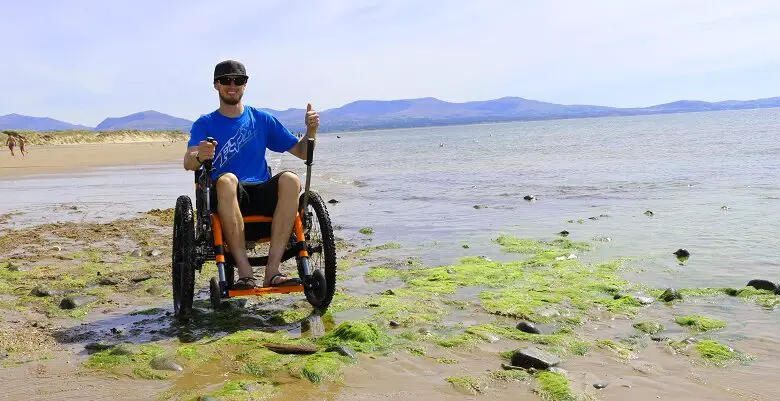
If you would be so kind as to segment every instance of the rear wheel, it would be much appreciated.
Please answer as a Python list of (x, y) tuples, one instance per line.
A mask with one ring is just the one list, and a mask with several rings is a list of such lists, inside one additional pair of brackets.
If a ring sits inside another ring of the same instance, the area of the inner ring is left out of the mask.
[(195, 255), (195, 246), (193, 212), (190, 198), (185, 195), (180, 195), (177, 200), (174, 215), (172, 250), (172, 287), (174, 306), (174, 316), (182, 320), (187, 318), (191, 314), (194, 295)]
[[(307, 300), (316, 310), (323, 312), (327, 309), (333, 298), (336, 286), (336, 254), (335, 243), (331, 221), (324, 202), (317, 192), (310, 191), (307, 209), (304, 214), (303, 227), (309, 254), (309, 264), (312, 275), (311, 281), (304, 286), (304, 292)], [(300, 259), (299, 264), (304, 263)]]

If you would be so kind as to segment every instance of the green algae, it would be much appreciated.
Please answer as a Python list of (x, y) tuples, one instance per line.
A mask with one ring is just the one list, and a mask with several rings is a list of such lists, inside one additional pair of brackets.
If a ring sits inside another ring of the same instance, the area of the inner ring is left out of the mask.
[(687, 315), (685, 316), (679, 316), (675, 318), (675, 322), (680, 325), (685, 326), (689, 326), (698, 331), (708, 331), (723, 328), (727, 326), (725, 321), (709, 318), (699, 315)]
[(363, 276), (369, 281), (384, 281), (392, 277), (398, 276), (398, 270), (392, 268), (384, 267), (371, 267)]
[(328, 346), (335, 345), (346, 345), (360, 352), (370, 352), (389, 348), (392, 344), (390, 336), (383, 331), (373, 322), (347, 321), (342, 323), (333, 330), (317, 340), (318, 343)]
[(575, 401), (576, 398), (571, 389), (570, 383), (567, 377), (561, 374), (547, 371), (543, 371), (536, 375), (536, 380), (538, 387), (538, 392), (543, 399), (553, 401)]
[(703, 340), (696, 343), (695, 346), (701, 357), (713, 363), (721, 365), (734, 359), (735, 352), (728, 347), (714, 340)]
[[(278, 389), (273, 383), (266, 381), (240, 380), (228, 380), (216, 391), (205, 395), (216, 398), (222, 401), (236, 401), (255, 400), (259, 401), (269, 399), (277, 395)], [(197, 400), (201, 398), (196, 398), (191, 401)]]
[(359, 230), (360, 233), (366, 235), (370, 235), (374, 233), (374, 232), (373, 228), (369, 227), (364, 227)]
[(577, 242), (564, 238), (558, 238), (548, 242), (528, 239), (523, 239), (501, 234), (494, 241), (502, 246), (502, 251), (514, 253), (531, 254), (537, 254), (552, 250), (567, 250), (584, 252), (590, 250), (591, 245), (586, 242)]
[(486, 389), (488, 385), (488, 381), (485, 377), (479, 376), (452, 376), (446, 378), (446, 381), (452, 384), (454, 388), (467, 394), (475, 395), (483, 393)]
[(109, 349), (93, 353), (83, 365), (88, 368), (107, 372), (120, 375), (127, 374), (144, 379), (168, 379), (175, 373), (168, 371), (153, 370), (150, 366), (152, 359), (165, 354), (165, 349), (158, 345), (154, 344), (142, 345), (137, 347), (127, 344), (120, 344)]
[(609, 339), (604, 339), (596, 341), (596, 345), (600, 348), (610, 351), (618, 356), (623, 359), (633, 359), (637, 356), (634, 355), (632, 347), (625, 345), (622, 341), (617, 342), (613, 340)]
[(299, 378), (305, 378), (313, 383), (330, 382), (343, 382), (342, 370), (344, 366), (354, 362), (349, 358), (334, 352), (321, 352), (294, 360), (289, 366), (289, 370), (292, 375)]
[(661, 324), (657, 322), (643, 321), (644, 322), (639, 322), (632, 325), (636, 329), (648, 334), (656, 334), (661, 332), (665, 330), (665, 327)]

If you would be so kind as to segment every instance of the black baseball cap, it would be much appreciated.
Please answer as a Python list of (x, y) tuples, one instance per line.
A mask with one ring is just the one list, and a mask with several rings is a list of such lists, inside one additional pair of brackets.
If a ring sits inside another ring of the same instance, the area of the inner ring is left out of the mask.
[(243, 64), (237, 61), (231, 60), (227, 60), (221, 62), (216, 65), (214, 72), (214, 80), (224, 76), (239, 76), (248, 77), (246, 70)]

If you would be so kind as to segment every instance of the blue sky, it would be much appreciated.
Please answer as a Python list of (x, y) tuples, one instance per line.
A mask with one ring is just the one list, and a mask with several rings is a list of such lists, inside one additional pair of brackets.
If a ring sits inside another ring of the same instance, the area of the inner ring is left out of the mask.
[(245, 103), (279, 109), (303, 108), (309, 101), (320, 111), (360, 99), (387, 100), (430, 96), (457, 102), (515, 96), (566, 104), (595, 104), (613, 106), (644, 106), (682, 99), (721, 100), (780, 96), (780, 1), (692, 0), (536, 1), (514, 0), (389, 0), (233, 1), (219, 4), (213, 1), (4, 1), (0, 18), (1, 79), (0, 114), (17, 113), (94, 126), (104, 119), (152, 109), (191, 120), (218, 107), (217, 96), (211, 85), (214, 63), (229, 58), (244, 61), (250, 76)]

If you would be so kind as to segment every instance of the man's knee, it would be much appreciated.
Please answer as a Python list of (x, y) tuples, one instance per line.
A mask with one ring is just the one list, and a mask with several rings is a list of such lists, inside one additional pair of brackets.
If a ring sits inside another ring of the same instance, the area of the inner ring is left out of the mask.
[(296, 197), (300, 190), (300, 181), (297, 175), (291, 172), (283, 172), (279, 177), (278, 185), (280, 194), (292, 194)]
[(220, 198), (231, 197), (235, 197), (237, 189), (238, 183), (238, 179), (234, 174), (230, 173), (226, 173), (217, 178), (216, 184), (217, 196)]

